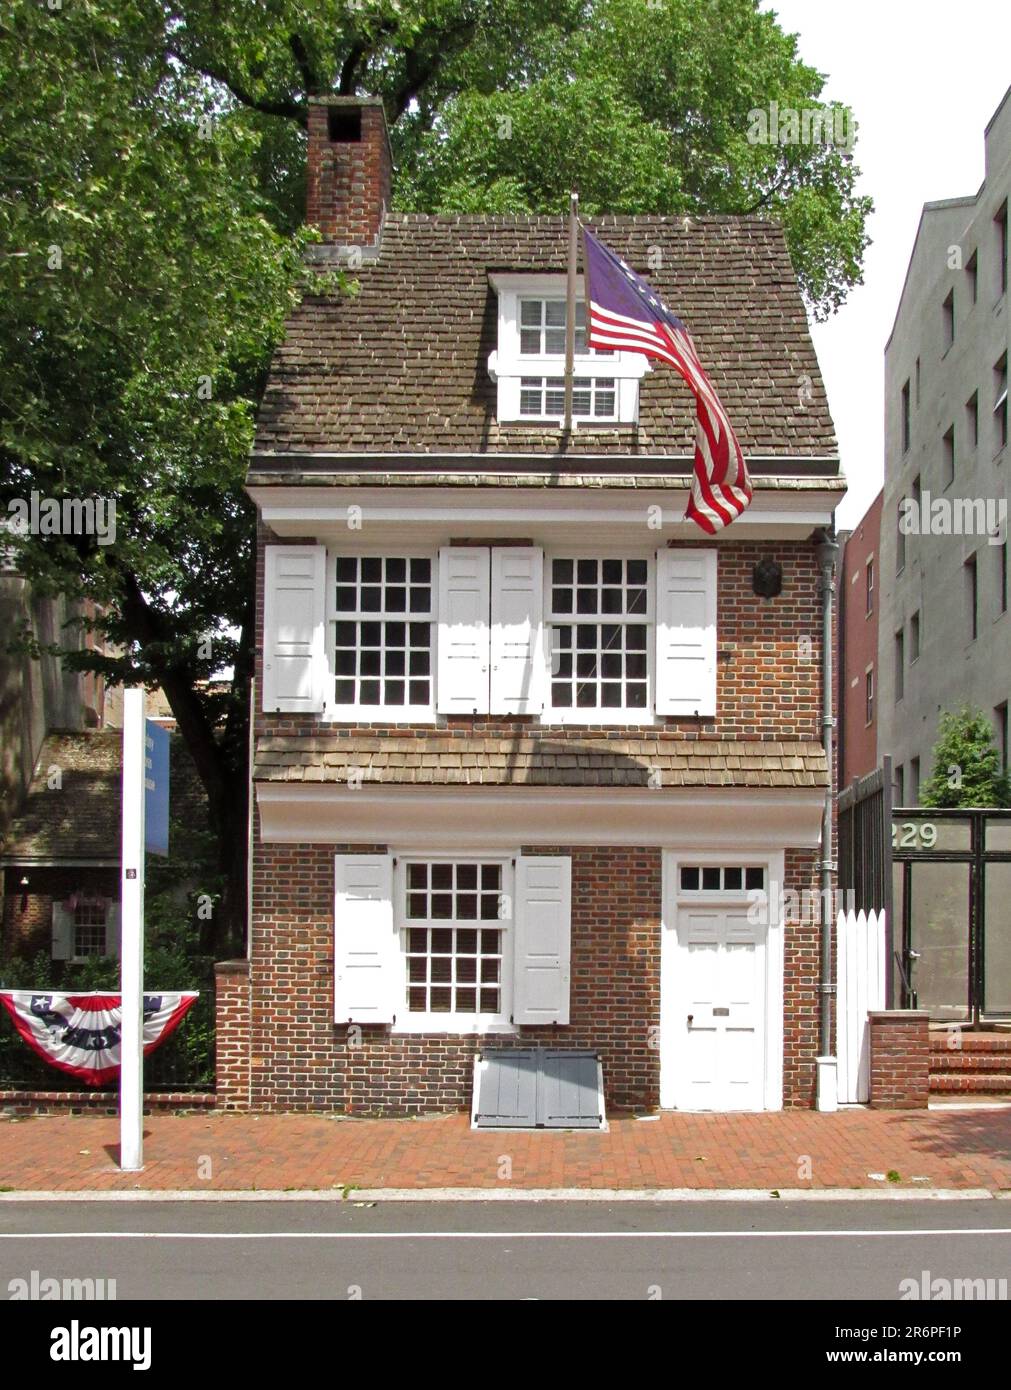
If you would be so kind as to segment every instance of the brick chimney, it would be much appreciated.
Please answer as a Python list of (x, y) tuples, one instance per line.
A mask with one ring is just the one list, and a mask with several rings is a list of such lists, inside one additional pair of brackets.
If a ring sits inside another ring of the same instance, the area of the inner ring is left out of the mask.
[(327, 244), (370, 247), (378, 241), (384, 214), (391, 197), (392, 158), (383, 104), (380, 98), (329, 96), (308, 98), (307, 221), (319, 227)]

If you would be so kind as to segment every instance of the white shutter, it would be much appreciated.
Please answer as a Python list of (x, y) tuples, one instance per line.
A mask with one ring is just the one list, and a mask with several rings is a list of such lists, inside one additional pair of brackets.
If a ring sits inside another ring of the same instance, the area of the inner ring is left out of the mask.
[(513, 1019), (517, 1023), (569, 1023), (571, 909), (571, 861), (569, 857), (539, 856), (519, 856), (516, 861), (515, 882), (514, 967)]
[(717, 706), (717, 552), (715, 548), (660, 549), (657, 557), (656, 649), (656, 710), (658, 714), (715, 716)]
[(336, 1023), (392, 1023), (396, 1012), (398, 983), (401, 977), (399, 966), (399, 945), (394, 927), (392, 857), (388, 855), (349, 855), (335, 856), (335, 906), (334, 939), (335, 982), (334, 1015)]
[(264, 622), (263, 637), (263, 711), (321, 712), (323, 708), (325, 680), (325, 598), (326, 552), (322, 545), (300, 546), (267, 545), (265, 555)]
[(51, 959), (64, 961), (74, 959), (74, 916), (63, 907), (61, 903), (53, 901), (52, 909)]
[(490, 550), (484, 547), (443, 547), (439, 555), (439, 574), (437, 710), (441, 713), (471, 714), (488, 712)]
[(105, 952), (107, 956), (119, 958), (121, 951), (121, 905), (118, 901), (110, 904), (107, 910)]
[(543, 551), (537, 547), (496, 547), (491, 550), (491, 578), (490, 711), (494, 713), (539, 714), (544, 705), (545, 663), (542, 614), (543, 574), (544, 567)]

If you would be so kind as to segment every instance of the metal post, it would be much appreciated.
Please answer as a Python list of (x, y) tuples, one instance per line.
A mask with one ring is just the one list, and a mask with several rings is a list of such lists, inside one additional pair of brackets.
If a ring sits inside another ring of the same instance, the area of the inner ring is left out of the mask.
[(821, 570), (822, 618), (822, 731), (829, 781), (823, 808), (820, 886), (822, 907), (820, 930), (820, 941), (818, 1095), (817, 1104), (818, 1110), (836, 1110), (837, 1104), (836, 1060), (832, 1051), (832, 1000), (835, 990), (832, 974), (832, 941), (834, 926), (833, 882), (835, 865), (833, 860), (834, 750), (833, 669), (832, 650), (833, 628), (833, 599), (835, 591), (835, 566), (839, 548), (832, 536), (825, 531), (818, 546), (818, 559)]
[(120, 1168), (125, 1171), (139, 1171), (143, 1166), (143, 957), (145, 817), (145, 689), (129, 688), (124, 691), (123, 726), (121, 898), (122, 945), (121, 958)]
[(578, 225), (578, 194), (574, 189), (570, 195), (568, 264), (567, 279), (567, 294), (564, 405), (564, 429), (567, 434), (572, 428), (573, 384), (574, 373), (576, 292), (577, 272)]

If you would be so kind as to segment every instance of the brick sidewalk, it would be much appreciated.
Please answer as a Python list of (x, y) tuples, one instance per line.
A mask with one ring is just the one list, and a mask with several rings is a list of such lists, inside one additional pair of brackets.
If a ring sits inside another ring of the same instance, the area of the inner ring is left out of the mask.
[[(220, 1114), (146, 1117), (144, 1173), (120, 1174), (116, 1166), (119, 1123), (115, 1119), (67, 1116), (0, 1120), (0, 1188), (19, 1190), (173, 1190), (330, 1189), (348, 1184), (364, 1188), (765, 1188), (904, 1187), (1011, 1189), (1011, 1111), (879, 1112), (857, 1109), (826, 1116), (807, 1111), (746, 1115), (663, 1115), (655, 1120), (615, 1119), (609, 1133), (473, 1133), (464, 1114), (417, 1120), (337, 1120), (320, 1116)], [(890, 1184), (868, 1176), (898, 1172), (901, 1181)], [(512, 1177), (499, 1176), (509, 1159)]]

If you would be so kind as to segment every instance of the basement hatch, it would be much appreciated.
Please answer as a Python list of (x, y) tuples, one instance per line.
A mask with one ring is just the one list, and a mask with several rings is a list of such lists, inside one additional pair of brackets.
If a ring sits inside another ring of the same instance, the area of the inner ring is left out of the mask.
[(602, 1064), (598, 1053), (588, 1050), (535, 1047), (531, 1048), (483, 1050), (475, 1059), (472, 1128), (524, 1129), (528, 1128), (605, 1129)]

